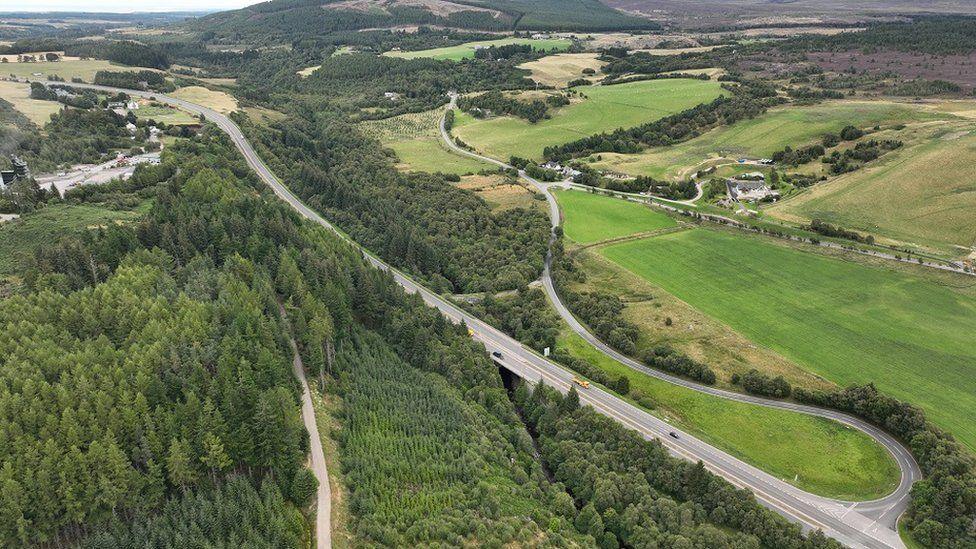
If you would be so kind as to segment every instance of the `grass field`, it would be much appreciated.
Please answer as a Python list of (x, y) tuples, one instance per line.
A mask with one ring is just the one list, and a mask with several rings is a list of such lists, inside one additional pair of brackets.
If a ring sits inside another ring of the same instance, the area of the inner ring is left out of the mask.
[(132, 111), (139, 119), (152, 120), (171, 125), (189, 125), (198, 123), (200, 121), (190, 114), (182, 110), (160, 104), (156, 105), (151, 105), (143, 103), (138, 110)]
[[(148, 70), (143, 68), (120, 65), (105, 60), (85, 59), (83, 60), (68, 60), (57, 62), (20, 63), (8, 63), (0, 64), (0, 74), (6, 76), (10, 75), (20, 78), (27, 78), (31, 80), (46, 81), (49, 75), (57, 75), (69, 82), (76, 77), (90, 83), (94, 78), (95, 73), (100, 70), (121, 71), (129, 71)], [(34, 74), (39, 72), (40, 76)]]
[(563, 219), (564, 234), (573, 241), (580, 244), (587, 244), (604, 240), (676, 226), (676, 222), (671, 218), (646, 206), (631, 202), (582, 191), (565, 190), (555, 192)]
[(789, 145), (795, 147), (815, 142), (826, 132), (837, 132), (849, 123), (861, 127), (938, 119), (946, 119), (948, 115), (927, 112), (907, 104), (883, 101), (832, 101), (810, 106), (777, 108), (762, 116), (713, 130), (676, 146), (652, 148), (637, 154), (604, 153), (594, 167), (636, 175), (647, 175), (658, 178), (674, 178), (690, 167), (696, 166), (711, 157), (767, 157)]
[(562, 51), (568, 49), (572, 42), (568, 39), (543, 39), (513, 38), (506, 38), (495, 40), (470, 42), (454, 46), (415, 51), (392, 51), (386, 52), (382, 55), (407, 59), (424, 58), (431, 58), (439, 60), (448, 60), (457, 61), (474, 57), (475, 50), (481, 47), (499, 46), (515, 44), (530, 45), (537, 51)]
[(607, 259), (600, 254), (600, 247), (580, 251), (576, 256), (577, 263), (585, 275), (585, 280), (568, 283), (573, 292), (607, 292), (619, 297), (624, 306), (621, 317), (639, 327), (636, 356), (640, 356), (643, 351), (662, 344), (670, 346), (694, 359), (707, 364), (718, 376), (717, 386), (737, 390), (730, 382), (733, 373), (742, 375), (753, 367), (771, 376), (782, 375), (791, 383), (808, 388), (830, 390), (838, 387), (763, 346), (760, 346), (723, 323), (705, 314), (643, 278)]
[(689, 79), (663, 79), (608, 86), (584, 86), (575, 89), (585, 95), (585, 99), (554, 111), (551, 118), (532, 124), (522, 119), (507, 116), (480, 120), (458, 110), (452, 133), (468, 144), (492, 157), (506, 159), (513, 155), (536, 159), (541, 158), (544, 147), (564, 143), (597, 133), (637, 125), (664, 117), (712, 100), (723, 92), (718, 82)]
[(653, 402), (652, 412), (731, 454), (807, 491), (826, 496), (850, 500), (866, 500), (885, 495), (895, 488), (899, 477), (897, 466), (886, 450), (864, 434), (828, 420), (721, 399), (689, 390), (639, 373), (609, 358), (566, 329), (558, 339), (557, 346), (605, 371), (613, 378), (623, 375), (630, 379), (630, 387), (644, 395)]
[(19, 111), (35, 124), (42, 127), (50, 120), (50, 115), (60, 110), (62, 106), (59, 102), (30, 99), (30, 89), (28, 84), (24, 84), (6, 81), (0, 81), (0, 97), (11, 103), (15, 109)]
[(380, 120), (363, 122), (358, 125), (364, 133), (379, 140), (383, 145), (394, 150), (399, 160), (398, 168), (407, 171), (418, 171), (452, 173), (460, 175), (471, 174), (487, 169), (494, 169), (495, 166), (476, 159), (451, 152), (443, 142), (438, 126), (445, 110), (441, 108), (419, 113), (411, 113)]
[(957, 133), (941, 127), (936, 131), (944, 135), (933, 134), (915, 144), (894, 152), (865, 168), (839, 177), (768, 209), (772, 216), (791, 221), (804, 222), (817, 218), (849, 228), (867, 232), (901, 243), (907, 243), (950, 256), (967, 255), (959, 246), (970, 248), (976, 245), (976, 182), (972, 175), (976, 156), (976, 128)]
[(523, 63), (518, 67), (531, 71), (530, 78), (542, 84), (558, 88), (564, 87), (571, 81), (581, 78), (595, 78), (595, 76), (588, 76), (583, 74), (583, 69), (592, 69), (598, 73), (605, 63), (598, 59), (599, 53), (563, 53), (562, 54), (550, 55), (534, 61)]
[(236, 99), (228, 94), (223, 92), (211, 90), (201, 86), (191, 86), (178, 89), (169, 95), (191, 102), (202, 105), (224, 114), (228, 114), (237, 110), (238, 106)]
[(709, 229), (695, 229), (611, 245), (601, 250), (603, 256), (644, 278), (756, 342), (767, 347), (799, 365), (842, 386), (873, 381), (882, 390), (923, 407), (933, 421), (972, 448), (976, 448), (976, 425), (970, 412), (976, 408), (976, 290), (972, 281), (868, 266), (806, 252), (755, 237)]
[(52, 204), (29, 214), (25, 214), (19, 219), (0, 224), (0, 276), (8, 276), (24, 266), (26, 261), (38, 246), (56, 241), (61, 236), (76, 233), (84, 229), (137, 218), (148, 207), (148, 203), (136, 211), (119, 211), (91, 205)]

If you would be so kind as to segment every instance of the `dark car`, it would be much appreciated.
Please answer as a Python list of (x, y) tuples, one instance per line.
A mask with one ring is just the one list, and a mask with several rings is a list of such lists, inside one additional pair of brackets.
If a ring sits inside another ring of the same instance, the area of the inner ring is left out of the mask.
[(677, 433), (672, 431), (672, 432), (669, 433), (670, 436), (675, 439), (679, 439), (680, 438), (678, 434)]
[(494, 351), (493, 353), (492, 351), (492, 356), (496, 357), (497, 358), (502, 358), (502, 354), (500, 352), (496, 351)]

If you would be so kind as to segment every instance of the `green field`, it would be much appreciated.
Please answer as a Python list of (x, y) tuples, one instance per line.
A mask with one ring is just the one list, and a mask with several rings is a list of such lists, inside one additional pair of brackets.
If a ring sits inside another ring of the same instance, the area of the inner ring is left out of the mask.
[(642, 277), (756, 342), (778, 353), (797, 364), (840, 385), (873, 382), (883, 391), (923, 407), (930, 419), (969, 446), (976, 449), (976, 425), (971, 414), (976, 407), (976, 296), (972, 281), (874, 267), (802, 251), (750, 236), (702, 228), (612, 245), (601, 250), (603, 256)]
[(637, 154), (603, 153), (593, 167), (636, 175), (646, 175), (658, 178), (672, 178), (684, 175), (686, 170), (697, 166), (710, 158), (767, 157), (789, 145), (795, 147), (816, 142), (824, 133), (837, 132), (850, 123), (859, 127), (952, 118), (948, 115), (937, 115), (922, 111), (910, 105), (884, 101), (833, 101), (810, 106), (777, 108), (762, 116), (715, 129), (691, 140), (669, 147), (656, 147)]
[(450, 151), (444, 143), (439, 130), (439, 124), (445, 110), (442, 108), (418, 113), (411, 113), (385, 119), (363, 122), (359, 124), (360, 129), (367, 135), (375, 138), (395, 152), (399, 161), (397, 166), (400, 170), (451, 173), (461, 175), (476, 173), (486, 169), (493, 170), (495, 166), (485, 162)]
[(576, 243), (585, 244), (676, 226), (677, 224), (673, 219), (644, 205), (582, 191), (568, 190), (555, 192), (563, 219), (564, 234)]
[(25, 267), (27, 261), (37, 247), (57, 241), (60, 237), (73, 234), (85, 229), (122, 221), (132, 220), (142, 215), (141, 211), (118, 211), (98, 206), (86, 205), (52, 204), (31, 213), (25, 214), (19, 219), (0, 224), (0, 276), (8, 276)]
[(915, 144), (889, 154), (871, 165), (812, 188), (802, 194), (769, 208), (770, 215), (790, 221), (803, 222), (816, 218), (906, 244), (911, 244), (950, 256), (965, 255), (969, 252), (958, 247), (976, 247), (976, 181), (972, 176), (976, 158), (976, 134), (972, 130), (955, 133), (948, 129), (938, 128), (943, 135), (931, 135)]
[(415, 51), (387, 51), (383, 55), (405, 59), (428, 58), (457, 61), (474, 57), (476, 49), (484, 47), (509, 45), (513, 44), (530, 45), (537, 51), (564, 51), (573, 43), (568, 39), (539, 39), (517, 38), (505, 38), (496, 40), (470, 42), (454, 46)]
[(200, 123), (199, 119), (182, 110), (162, 105), (143, 105), (138, 109), (131, 112), (139, 118), (146, 120), (152, 120), (170, 125), (191, 125)]
[(630, 127), (658, 119), (712, 100), (723, 93), (719, 82), (688, 79), (662, 79), (607, 86), (586, 86), (573, 88), (584, 94), (585, 99), (554, 111), (551, 118), (532, 124), (522, 119), (508, 116), (481, 120), (456, 110), (456, 120), (452, 133), (480, 151), (492, 157), (506, 160), (513, 155), (539, 160), (546, 146), (562, 144), (597, 133), (624, 127)]
[(644, 375), (608, 357), (566, 329), (557, 342), (557, 346), (605, 371), (613, 378), (625, 375), (630, 379), (630, 386), (653, 401), (653, 413), (731, 454), (807, 491), (825, 496), (849, 500), (867, 500), (889, 494), (897, 484), (900, 475), (896, 465), (886, 450), (861, 432), (825, 419), (726, 400), (693, 391)]

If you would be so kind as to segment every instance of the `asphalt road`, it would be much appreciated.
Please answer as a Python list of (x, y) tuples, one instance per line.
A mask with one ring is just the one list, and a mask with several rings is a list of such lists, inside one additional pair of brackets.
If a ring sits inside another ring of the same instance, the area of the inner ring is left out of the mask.
[[(674, 455), (693, 461), (701, 461), (710, 470), (737, 486), (750, 490), (767, 506), (808, 528), (821, 529), (828, 535), (852, 547), (904, 547), (898, 535), (888, 526), (904, 506), (908, 488), (917, 477), (917, 465), (900, 445), (895, 444), (893, 451), (902, 469), (902, 479), (897, 492), (882, 500), (852, 504), (830, 500), (809, 494), (705, 443), (650, 414), (597, 387), (579, 391), (581, 401), (649, 439), (658, 439)], [(160, 94), (89, 85), (71, 84), (76, 86), (147, 97), (203, 115), (227, 133), (248, 163), (276, 195), (309, 220), (335, 232), (339, 237), (356, 246), (372, 265), (391, 274), (406, 291), (419, 294), (427, 304), (436, 308), (453, 321), (466, 323), (476, 339), (484, 343), (488, 351), (501, 353), (501, 358), (494, 358), (500, 365), (530, 382), (543, 382), (564, 392), (571, 386), (573, 374), (560, 366), (538, 355), (515, 340), (430, 291), (359, 246), (294, 195), (266, 166), (234, 123), (227, 117), (209, 108)], [(547, 186), (522, 174), (531, 183), (543, 189), (550, 201), (550, 214), (558, 221), (558, 207), (548, 192)], [(863, 429), (883, 443), (886, 437), (876, 429)], [(497, 165), (506, 166), (502, 162), (461, 151)], [(858, 423), (853, 418), (845, 422), (855, 427)], [(677, 439), (668, 435), (673, 432), (679, 435)]]
[[(701, 384), (651, 368), (620, 353), (603, 342), (575, 317), (562, 301), (555, 289), (551, 276), (551, 255), (547, 257), (543, 277), (543, 284), (547, 295), (559, 314), (577, 334), (606, 355), (644, 374), (693, 390), (726, 399), (817, 416), (833, 420), (866, 433), (885, 447), (894, 458), (901, 472), (900, 482), (896, 490), (884, 498), (865, 502), (845, 502), (808, 494), (790, 486), (795, 496), (836, 515), (838, 507), (844, 509), (837, 520), (858, 528), (883, 546), (904, 547), (897, 533), (897, 519), (908, 506), (912, 483), (922, 478), (920, 469), (910, 452), (890, 434), (863, 420), (837, 411), (728, 391)], [(559, 223), (561, 218), (557, 201), (550, 191), (553, 186), (568, 187), (575, 185), (564, 183), (547, 184), (530, 177), (520, 170), (520, 176), (538, 189), (547, 198), (553, 230)], [(508, 164), (459, 147), (451, 138), (442, 119), (440, 130), (444, 141), (455, 152), (505, 168), (515, 169)], [(783, 512), (781, 507), (763, 497), (762, 492), (756, 492), (757, 496), (778, 511)], [(828, 530), (829, 521), (818, 526), (807, 522), (807, 526)], [(786, 512), (787, 517), (806, 522), (801, 518)], [(719, 469), (717, 473), (736, 483)], [(690, 201), (672, 201), (686, 205)], [(863, 546), (877, 546), (864, 541)], [(671, 441), (664, 438), (666, 446)]]

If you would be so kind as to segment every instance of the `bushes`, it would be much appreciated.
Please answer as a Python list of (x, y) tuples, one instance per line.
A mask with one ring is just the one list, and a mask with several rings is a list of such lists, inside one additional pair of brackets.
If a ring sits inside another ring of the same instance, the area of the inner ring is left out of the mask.
[(794, 166), (798, 166), (809, 162), (824, 155), (826, 150), (823, 145), (817, 144), (799, 148), (794, 150), (791, 146), (784, 147), (784, 149), (773, 154), (772, 160), (778, 164)]
[(789, 397), (792, 391), (791, 385), (781, 376), (771, 377), (762, 373), (755, 369), (751, 369), (744, 375), (733, 374), (732, 379), (733, 384), (741, 385), (746, 392), (757, 395), (784, 399)]
[(536, 99), (531, 101), (522, 101), (503, 95), (501, 91), (493, 90), (476, 96), (459, 98), (457, 105), (460, 109), (470, 113), (479, 118), (484, 117), (487, 113), (496, 114), (507, 114), (523, 118), (531, 123), (535, 123), (542, 119), (549, 118), (548, 111), (548, 102)]
[(653, 348), (645, 350), (641, 357), (641, 361), (650, 366), (672, 373), (696, 380), (708, 385), (715, 384), (716, 376), (713, 370), (706, 365), (696, 361), (685, 355), (679, 353), (667, 345), (660, 345)]

